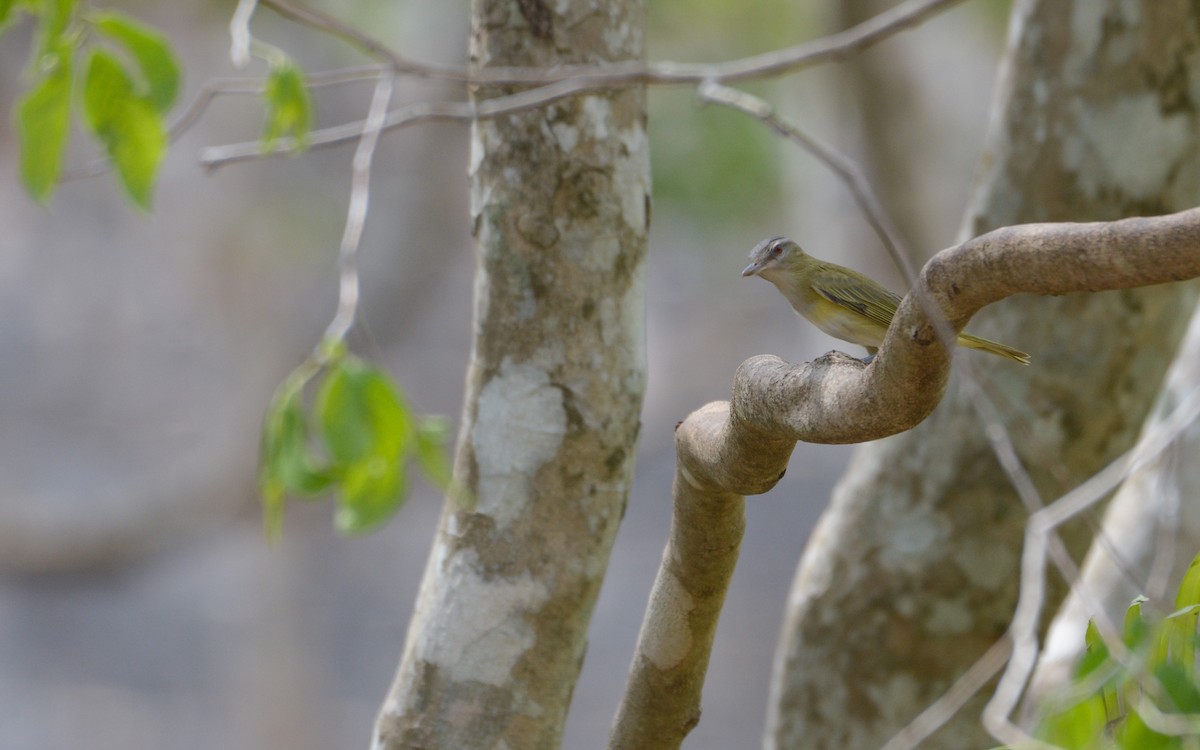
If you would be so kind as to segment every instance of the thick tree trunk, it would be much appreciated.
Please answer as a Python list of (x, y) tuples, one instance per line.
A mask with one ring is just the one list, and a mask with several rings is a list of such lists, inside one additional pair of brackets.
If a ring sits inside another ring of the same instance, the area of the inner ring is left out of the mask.
[[(790, 600), (769, 714), (767, 746), (774, 748), (878, 747), (937, 697), (1004, 632), (1013, 608), (1025, 511), (992, 453), (967, 389), (953, 387), (941, 407), (918, 429), (859, 449), (805, 553)], [(1200, 204), (1200, 102), (1196, 101), (1200, 10), (1189, 0), (1018, 0), (981, 185), (966, 221), (966, 236), (1018, 222), (1098, 220), (1171, 212)], [(1128, 291), (1031, 299), (1005, 305), (1004, 316), (972, 327), (1034, 354), (1030, 369), (976, 359), (974, 364), (988, 369), (1007, 426), (1043, 498), (1049, 500), (1078, 483), (1131, 445), (1159, 387), (1195, 301), (1194, 285), (1178, 284)], [(987, 747), (977, 705), (970, 706), (923, 747)]]
[[(473, 227), (479, 253), (475, 292), (475, 336), (455, 468), (462, 495), (448, 500), (427, 568), (397, 677), (377, 723), (377, 748), (517, 748), (532, 750), (557, 747), (585, 646), (586, 629), (630, 486), (644, 383), (643, 265), (649, 216), (649, 170), (643, 90), (633, 88), (566, 99), (540, 110), (478, 122), (473, 128), (470, 170)], [(475, 66), (546, 66), (643, 58), (643, 0), (596, 5), (580, 0), (474, 0), (470, 56)]]

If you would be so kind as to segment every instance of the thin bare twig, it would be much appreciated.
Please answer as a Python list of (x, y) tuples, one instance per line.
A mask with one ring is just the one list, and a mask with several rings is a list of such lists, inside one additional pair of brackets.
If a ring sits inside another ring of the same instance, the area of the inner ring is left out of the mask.
[[(476, 84), (539, 85), (532, 89), (475, 104), (471, 102), (422, 102), (389, 114), (386, 130), (426, 121), (468, 121), (532, 109), (580, 93), (630, 85), (698, 85), (707, 81), (727, 82), (772, 76), (848, 57), (965, 0), (909, 0), (843, 32), (788, 48), (718, 64), (664, 63), (648, 65), (638, 62), (601, 66), (566, 66), (550, 69), (488, 68), (477, 71), (418, 63), (404, 58), (364, 33), (289, 0), (263, 0), (264, 4), (294, 19), (345, 38), (392, 65), (398, 72)], [(297, 142), (282, 138), (275, 151), (263, 154), (256, 144), (243, 143), (209, 148), (202, 152), (201, 163), (211, 169), (225, 164), (294, 152)], [(307, 146), (319, 149), (355, 139), (362, 129), (362, 123), (351, 123), (311, 132)]]
[(988, 651), (957, 679), (948, 691), (916, 717), (906, 726), (890, 738), (880, 750), (912, 750), (944, 725), (996, 675), (1001, 672), (1011, 653), (1011, 643), (1005, 636), (992, 644)]
[[(477, 119), (482, 119), (529, 110), (590, 89), (589, 82), (570, 79), (541, 87), (477, 102), (422, 102), (405, 106), (388, 114), (383, 129), (387, 131), (423, 122), (434, 121), (449, 121), (467, 124)], [(207, 168), (214, 169), (231, 163), (273, 156), (284, 156), (293, 152), (298, 145), (293, 138), (280, 139), (275, 150), (264, 154), (258, 141), (206, 148), (201, 152), (200, 163)], [(307, 145), (311, 148), (327, 147), (353, 140), (362, 129), (363, 123), (359, 121), (314, 131), (309, 136)]]
[[(359, 276), (357, 266), (357, 258), (369, 205), (371, 167), (393, 89), (394, 78), (390, 71), (378, 79), (364, 128), (353, 161), (352, 184), (347, 219), (339, 250), (339, 267), (340, 279), (337, 312), (326, 330), (323, 344), (332, 341), (342, 341), (354, 323), (359, 302)], [(321, 345), (320, 351), (328, 351), (327, 346)]]
[(359, 30), (292, 0), (261, 0), (263, 4), (287, 17), (344, 39), (368, 53), (392, 63), (398, 71), (411, 75), (460, 81), (472, 84), (491, 84), (536, 85), (586, 77), (594, 88), (646, 84), (699, 84), (707, 80), (727, 82), (774, 76), (811, 66), (844, 59), (917, 24), (965, 0), (908, 0), (844, 31), (782, 49), (716, 64), (662, 62), (654, 64), (635, 62), (600, 67), (587, 65), (562, 66), (551, 69), (498, 67), (474, 70), (451, 66), (424, 64), (398, 55), (381, 42)]
[(250, 23), (257, 5), (257, 0), (240, 0), (231, 18), (229, 29), (231, 40), (230, 57), (233, 64), (239, 70), (245, 68), (250, 62), (253, 39), (250, 29)]
[(393, 51), (385, 44), (357, 28), (319, 10), (287, 0), (260, 0), (261, 4), (270, 8), (283, 17), (344, 40), (370, 55), (389, 64), (393, 71), (423, 77), (437, 77), (455, 80), (465, 80), (467, 74), (462, 69), (449, 66), (429, 65), (410, 60)]

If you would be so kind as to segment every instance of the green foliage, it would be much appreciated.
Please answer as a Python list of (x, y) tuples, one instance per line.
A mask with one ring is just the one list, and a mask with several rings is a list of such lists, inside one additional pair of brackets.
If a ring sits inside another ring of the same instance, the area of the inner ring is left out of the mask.
[(155, 30), (119, 13), (109, 11), (91, 14), (88, 19), (98, 31), (122, 45), (136, 63), (140, 77), (137, 94), (151, 105), (158, 114), (165, 114), (176, 101), (180, 77), (180, 68), (166, 38)]
[[(323, 364), (305, 363), (285, 380), (272, 401), (263, 424), (259, 482), (264, 508), (264, 523), (268, 537), (276, 540), (281, 533), (285, 496), (312, 497), (334, 489), (338, 496), (335, 524), (342, 533), (353, 534), (377, 528), (403, 505), (408, 484), (408, 464), (414, 459), (430, 483), (445, 489), (451, 480), (444, 447), (447, 430), (444, 420), (414, 416), (396, 383), (385, 372), (345, 352), (341, 345), (328, 346), (329, 361)], [(310, 411), (306, 407), (303, 392), (311, 383), (316, 391)]]
[[(1148, 613), (1145, 597), (1137, 597), (1126, 611), (1121, 640), (1128, 653), (1118, 658), (1100, 636), (1094, 623), (1089, 624), (1085, 639), (1086, 649), (1072, 682), (1060, 696), (1047, 702), (1034, 736), (1066, 750), (1185, 750), (1200, 748), (1200, 672), (1196, 665), (1197, 618), (1200, 613), (1200, 554), (1193, 561), (1178, 590), (1175, 612), (1160, 618)], [(1165, 725), (1171, 718), (1182, 724), (1183, 732)]]
[(308, 134), (312, 125), (312, 105), (303, 71), (287, 58), (283, 58), (278, 62), (271, 65), (264, 91), (264, 102), (266, 109), (266, 120), (262, 141), (262, 150), (267, 153), (275, 149), (280, 138), (291, 137), (297, 152), (306, 149)]
[[(74, 0), (0, 0), (0, 31), (23, 11), (35, 17), (38, 23), (37, 41), (29, 65), (30, 88), (16, 106), (17, 127), (20, 135), (21, 176), (31, 196), (40, 202), (49, 201), (61, 175), (74, 101), (81, 101), (85, 122), (111, 160), (130, 198), (141, 208), (150, 208), (154, 183), (168, 144), (167, 129), (163, 117), (177, 98), (181, 70), (167, 40), (156, 31), (114, 11), (82, 13)], [(75, 76), (76, 59), (86, 57), (82, 77)]]
[(43, 65), (45, 69), (40, 78), (18, 105), (16, 115), (20, 149), (20, 162), (21, 176), (29, 192), (36, 201), (46, 202), (52, 194), (61, 171), (62, 159), (69, 133), (71, 92), (73, 73), (70, 51), (61, 51), (57, 54), (43, 56)]
[(155, 176), (167, 148), (167, 131), (159, 113), (148, 96), (138, 94), (133, 80), (117, 58), (107, 51), (96, 49), (91, 51), (84, 80), (83, 100), (85, 119), (89, 127), (104, 146), (131, 198), (142, 208), (150, 209)]

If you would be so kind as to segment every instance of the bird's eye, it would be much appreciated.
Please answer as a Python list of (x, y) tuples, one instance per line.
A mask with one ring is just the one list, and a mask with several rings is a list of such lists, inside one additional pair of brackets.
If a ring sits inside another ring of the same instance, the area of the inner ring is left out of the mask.
[(774, 244), (771, 249), (771, 255), (775, 257), (781, 256), (782, 251), (782, 247), (778, 244)]

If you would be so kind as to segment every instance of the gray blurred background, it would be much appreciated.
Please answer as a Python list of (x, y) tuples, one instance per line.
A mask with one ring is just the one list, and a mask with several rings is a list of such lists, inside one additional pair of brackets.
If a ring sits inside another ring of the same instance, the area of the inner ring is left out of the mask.
[[(203, 173), (194, 158), (201, 147), (256, 138), (263, 116), (254, 97), (224, 98), (170, 151), (151, 216), (130, 208), (109, 176), (66, 184), (48, 208), (36, 207), (18, 186), (11, 116), (30, 43), (27, 23), (0, 37), (0, 356), (0, 749), (363, 748), (396, 663), (442, 499), (421, 485), (393, 522), (372, 535), (347, 540), (333, 532), (331, 502), (289, 505), (282, 544), (264, 542), (254, 484), (259, 420), (274, 388), (313, 346), (334, 311), (335, 257), (349, 192), (350, 146)], [(649, 384), (635, 485), (595, 616), (590, 646), (567, 729), (567, 749), (603, 746), (668, 527), (674, 424), (706, 401), (726, 398), (735, 366), (750, 355), (770, 352), (796, 362), (842, 346), (806, 326), (767, 283), (738, 278), (748, 249), (763, 237), (787, 233), (819, 256), (855, 266), (903, 291), (904, 285), (838, 182), (806, 155), (735, 112), (697, 107), (690, 89), (653, 91), (650, 100), (655, 197), (647, 301)], [(861, 159), (917, 251), (925, 256), (954, 242), (983, 138), (1008, 3), (990, 0), (961, 6), (839, 68), (823, 68), (752, 87), (809, 131)], [(362, 254), (366, 326), (351, 337), (353, 349), (388, 366), (418, 410), (458, 417), (469, 342), (473, 260), (466, 208), (466, 130), (457, 124), (394, 131), (380, 145)], [(758, 746), (779, 619), (806, 536), (850, 453), (847, 447), (799, 445), (785, 479), (771, 494), (749, 499), (747, 535), (716, 643), (701, 723), (685, 744), (692, 749)], [(652, 0), (650, 59), (718, 61), (830, 33), (895, 3), (888, 1)], [(464, 61), (466, 3), (329, 0), (318, 7), (365, 28), (410, 56), (449, 64)], [(226, 28), (232, 3), (111, 3), (166, 30), (186, 63), (188, 99), (207, 77), (231, 75)], [(255, 34), (288, 50), (310, 71), (363, 63), (354, 51), (261, 10)], [(359, 118), (365, 110), (371, 86), (359, 84), (318, 92), (319, 126)], [(404, 83), (398, 99), (461, 97), (453, 86)], [(85, 164), (92, 152), (81, 137), (70, 163)]]

